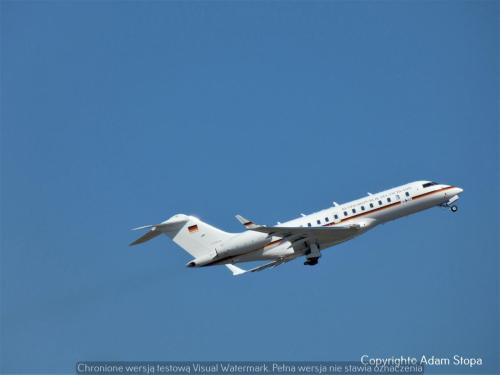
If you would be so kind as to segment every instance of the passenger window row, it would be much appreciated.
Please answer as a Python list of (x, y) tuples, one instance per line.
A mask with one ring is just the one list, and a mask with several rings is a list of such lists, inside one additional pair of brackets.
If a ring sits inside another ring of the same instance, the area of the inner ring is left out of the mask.
[[(387, 203), (391, 203), (392, 202), (391, 197), (387, 197), (386, 199)], [(348, 217), (349, 215), (348, 211), (343, 211), (344, 217)], [(382, 200), (378, 200), (378, 205), (380, 206), (384, 205)], [(361, 211), (365, 211), (365, 206), (361, 204), (360, 209)], [(339, 219), (338, 214), (334, 214), (334, 220), (338, 220)], [(329, 222), (329, 218), (325, 216), (324, 220), (327, 224)], [(374, 203), (369, 203), (369, 208), (374, 208)], [(410, 194), (407, 190), (407, 192), (405, 192), (405, 196), (409, 198)], [(352, 214), (356, 214), (356, 208), (352, 208)], [(316, 221), (318, 225), (321, 225), (321, 220), (319, 219)], [(311, 223), (307, 223), (308, 228), (309, 227), (313, 226), (312, 225)], [(400, 199), (400, 195), (396, 195), (397, 198)]]

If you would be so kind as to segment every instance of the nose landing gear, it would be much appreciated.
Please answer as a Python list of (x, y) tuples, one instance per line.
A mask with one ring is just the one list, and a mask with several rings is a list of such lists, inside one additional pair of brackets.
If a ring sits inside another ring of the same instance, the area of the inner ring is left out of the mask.
[(439, 205), (442, 207), (449, 208), (451, 211), (452, 212), (454, 213), (458, 211), (458, 207), (454, 204), (459, 198), (459, 197), (460, 196), (456, 195), (452, 197), (446, 202)]

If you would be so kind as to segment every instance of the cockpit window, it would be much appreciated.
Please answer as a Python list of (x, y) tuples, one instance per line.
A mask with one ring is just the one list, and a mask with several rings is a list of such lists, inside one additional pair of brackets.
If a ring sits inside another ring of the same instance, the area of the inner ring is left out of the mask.
[(429, 183), (425, 183), (421, 186), (424, 188), (431, 187), (429, 186), (437, 185), (437, 183), (435, 182), (427, 182)]

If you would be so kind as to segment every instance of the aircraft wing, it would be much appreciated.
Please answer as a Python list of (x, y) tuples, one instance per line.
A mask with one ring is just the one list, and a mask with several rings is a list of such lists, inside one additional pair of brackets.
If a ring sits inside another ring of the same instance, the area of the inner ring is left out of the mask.
[(232, 272), (233, 276), (238, 276), (246, 273), (253, 272), (257, 272), (262, 271), (269, 268), (273, 268), (292, 260), (296, 258), (294, 257), (292, 258), (285, 258), (270, 262), (256, 267), (249, 270), (245, 270), (236, 266), (233, 264), (225, 264), (226, 267)]
[(293, 227), (277, 226), (269, 227), (256, 224), (240, 215), (236, 215), (236, 217), (247, 229), (283, 238), (296, 237), (301, 238), (305, 238), (322, 242), (332, 242), (346, 239), (358, 232), (361, 227), (359, 224), (348, 224), (331, 226), (311, 227)]

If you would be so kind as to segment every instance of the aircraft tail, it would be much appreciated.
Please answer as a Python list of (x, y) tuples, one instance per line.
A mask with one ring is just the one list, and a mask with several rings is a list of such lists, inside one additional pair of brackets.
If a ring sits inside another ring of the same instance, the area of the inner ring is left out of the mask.
[(133, 230), (151, 228), (148, 232), (130, 244), (132, 246), (151, 240), (161, 234), (167, 235), (178, 245), (194, 257), (197, 258), (213, 253), (220, 243), (234, 234), (225, 232), (206, 223), (195, 217), (182, 214), (178, 214), (159, 224), (143, 226)]

